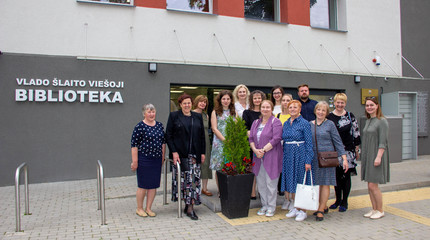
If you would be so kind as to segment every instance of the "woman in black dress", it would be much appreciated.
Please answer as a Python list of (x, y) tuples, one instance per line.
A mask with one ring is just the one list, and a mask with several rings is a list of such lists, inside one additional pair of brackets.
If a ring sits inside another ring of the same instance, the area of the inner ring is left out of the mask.
[[(170, 156), (173, 160), (174, 166), (172, 172), (172, 201), (177, 201), (178, 197), (178, 189), (180, 184), (181, 195), (185, 202), (186, 206), (184, 210), (193, 221), (199, 219), (194, 210), (194, 205), (201, 205), (200, 199), (201, 189), (200, 183), (201, 171), (200, 165), (205, 161), (205, 154), (206, 148), (204, 126), (201, 114), (191, 111), (192, 105), (192, 98), (189, 94), (184, 94), (179, 97), (178, 101), (180, 105), (181, 110), (170, 113), (166, 130), (166, 139), (170, 152)], [(177, 170), (176, 165), (179, 161), (181, 168), (181, 179), (177, 179)]]
[(347, 102), (347, 96), (343, 93), (337, 93), (334, 97), (335, 110), (328, 115), (328, 119), (334, 122), (344, 145), (348, 163), (348, 170), (345, 174), (342, 167), (342, 163), (340, 160), (340, 164), (336, 169), (336, 184), (335, 188), (336, 198), (336, 202), (330, 206), (330, 209), (335, 209), (339, 206), (339, 212), (345, 212), (348, 208), (348, 198), (351, 188), (351, 174), (356, 175), (356, 161), (359, 156), (358, 150), (361, 143), (360, 134), (358, 123), (353, 113), (345, 111), (345, 107)]

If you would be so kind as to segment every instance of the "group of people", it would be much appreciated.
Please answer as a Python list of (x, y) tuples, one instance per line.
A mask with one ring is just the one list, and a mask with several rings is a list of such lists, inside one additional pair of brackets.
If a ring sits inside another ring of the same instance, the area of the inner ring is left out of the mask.
[[(172, 201), (177, 201), (179, 193), (186, 204), (184, 211), (193, 221), (199, 219), (193, 206), (201, 204), (200, 195), (214, 196), (207, 188), (208, 179), (212, 179), (212, 170), (221, 170), (223, 162), (223, 143), (225, 139), (226, 119), (230, 116), (243, 118), (247, 128), (255, 177), (250, 198), (256, 200), (258, 191), (262, 206), (256, 214), (270, 217), (275, 214), (277, 194), (285, 196), (282, 209), (290, 211), (285, 215), (300, 222), (307, 218), (306, 209), (295, 208), (294, 203), (297, 184), (304, 181), (306, 172), (312, 176), (306, 178), (306, 184), (320, 185), (319, 208), (314, 213), (316, 221), (322, 221), (329, 208), (345, 212), (348, 208), (348, 198), (351, 188), (351, 175), (356, 175), (357, 158), (361, 157), (361, 179), (367, 182), (372, 208), (364, 217), (378, 219), (384, 216), (381, 192), (378, 185), (389, 181), (388, 138), (388, 122), (382, 114), (381, 107), (376, 98), (366, 98), (365, 105), (366, 123), (361, 138), (357, 120), (353, 114), (345, 110), (347, 99), (346, 93), (339, 93), (334, 96), (334, 111), (330, 112), (328, 103), (324, 101), (318, 102), (309, 98), (309, 87), (305, 84), (298, 86), (299, 99), (294, 100), (291, 94), (286, 94), (281, 86), (275, 86), (271, 91), (270, 100), (266, 100), (266, 94), (259, 90), (250, 92), (246, 86), (242, 84), (235, 87), (233, 92), (226, 90), (220, 91), (216, 98), (214, 109), (209, 117), (207, 113), (208, 97), (200, 95), (194, 99), (188, 94), (181, 95), (178, 100), (180, 110), (171, 112), (168, 119), (165, 134), (163, 125), (155, 120), (156, 110), (152, 104), (144, 105), (142, 111), (144, 119), (137, 124), (132, 134), (131, 145), (132, 160), (131, 169), (136, 171), (138, 186), (136, 194), (137, 205), (136, 214), (143, 217), (156, 215), (151, 209), (156, 190), (160, 185), (161, 166), (164, 160), (166, 142), (169, 148), (170, 156), (173, 161), (172, 176)], [(338, 153), (339, 167), (319, 167), (317, 152), (335, 151)], [(331, 206), (327, 205), (331, 186), (335, 186), (336, 200)], [(209, 120), (213, 136), (212, 145), (209, 138)], [(180, 164), (181, 178), (177, 179), (177, 163)], [(142, 205), (146, 195), (147, 200), (145, 210)]]

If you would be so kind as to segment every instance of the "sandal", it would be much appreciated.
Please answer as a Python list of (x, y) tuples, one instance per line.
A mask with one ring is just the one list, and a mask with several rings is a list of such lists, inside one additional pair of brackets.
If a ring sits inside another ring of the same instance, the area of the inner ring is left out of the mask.
[(156, 215), (157, 214), (151, 211), (145, 210), (145, 211), (149, 217), (155, 217)]
[(136, 214), (141, 217), (148, 217), (148, 215), (144, 210), (140, 210), (136, 209)]
[[(327, 208), (325, 209), (324, 210), (324, 214), (328, 213), (329, 211), (329, 209)], [(315, 216), (316, 216), (318, 212), (319, 212), (321, 211), (317, 211), (312, 214)]]
[[(323, 221), (324, 219), (324, 213), (320, 211), (317, 211), (315, 215), (316, 215), (316, 221)], [(318, 214), (321, 214), (322, 216), (323, 217), (319, 217)]]

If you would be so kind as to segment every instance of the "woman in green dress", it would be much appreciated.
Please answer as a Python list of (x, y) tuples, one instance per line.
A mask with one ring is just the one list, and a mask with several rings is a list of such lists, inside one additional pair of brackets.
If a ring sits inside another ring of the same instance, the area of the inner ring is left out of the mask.
[(362, 145), (362, 152), (361, 156), (362, 162), (361, 175), (361, 179), (368, 182), (368, 191), (372, 205), (372, 209), (368, 213), (364, 214), (364, 217), (372, 219), (378, 219), (384, 217), (382, 194), (379, 188), (378, 184), (384, 184), (390, 180), (389, 160), (388, 151), (388, 132), (389, 128), (387, 119), (383, 115), (380, 105), (377, 99), (373, 97), (366, 98), (365, 109), (367, 119), (363, 130)]
[(203, 95), (199, 95), (195, 98), (193, 106), (193, 111), (202, 114), (203, 121), (205, 134), (206, 154), (206, 161), (201, 165), (202, 193), (203, 194), (207, 196), (212, 196), (213, 194), (209, 191), (207, 187), (208, 183), (208, 179), (212, 179), (212, 170), (209, 168), (210, 162), (211, 151), (212, 147), (210, 143), (209, 136), (208, 127), (209, 129), (209, 123), (208, 116), (206, 113), (208, 105), (208, 98)]

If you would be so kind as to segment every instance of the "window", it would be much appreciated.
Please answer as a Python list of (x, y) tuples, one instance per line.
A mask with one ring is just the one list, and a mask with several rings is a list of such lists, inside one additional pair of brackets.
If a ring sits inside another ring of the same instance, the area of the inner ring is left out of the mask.
[(134, 6), (134, 0), (76, 0), (79, 2), (88, 2), (95, 3), (106, 4), (119, 5), (130, 6)]
[(345, 0), (310, 0), (310, 21), (311, 27), (322, 28), (336, 30), (346, 30), (346, 5)]
[(263, 20), (280, 22), (280, 4), (279, 0), (244, 0), (244, 2), (245, 18), (249, 18)]
[(212, 12), (212, 0), (166, 0), (167, 9), (174, 10), (178, 10), (195, 12), (210, 13)]

